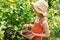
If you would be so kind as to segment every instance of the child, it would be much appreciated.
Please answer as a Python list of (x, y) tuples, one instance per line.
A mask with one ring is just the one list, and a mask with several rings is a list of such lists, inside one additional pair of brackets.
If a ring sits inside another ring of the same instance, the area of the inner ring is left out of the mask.
[[(30, 35), (32, 36), (28, 39), (35, 40), (42, 40), (42, 37), (49, 37), (49, 33), (50, 35), (49, 31), (48, 22), (47, 20), (49, 19), (45, 16), (48, 16), (46, 14), (48, 7), (48, 5), (46, 1), (44, 0), (39, 0), (35, 2), (32, 2), (32, 4), (34, 8), (36, 16), (35, 19), (34, 24), (24, 24), (24, 27), (28, 28), (26, 27), (31, 27), (31, 30), (33, 35)], [(41, 33), (44, 31), (46, 33)]]

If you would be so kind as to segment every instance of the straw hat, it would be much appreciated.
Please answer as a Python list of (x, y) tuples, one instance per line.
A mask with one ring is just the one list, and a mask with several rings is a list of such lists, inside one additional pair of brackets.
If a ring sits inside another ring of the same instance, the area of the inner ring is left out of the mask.
[(39, 13), (43, 14), (43, 16), (46, 16), (48, 14), (46, 13), (48, 8), (48, 3), (44, 0), (39, 0), (35, 2), (32, 2), (32, 4), (35, 10)]

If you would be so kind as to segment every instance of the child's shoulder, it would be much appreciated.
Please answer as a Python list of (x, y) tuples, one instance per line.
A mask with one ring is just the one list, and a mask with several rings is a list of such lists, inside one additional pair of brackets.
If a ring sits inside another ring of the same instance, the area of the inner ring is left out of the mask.
[(44, 22), (48, 21), (48, 19), (49, 18), (46, 17), (42, 18), (41, 22), (43, 23)]
[(42, 20), (42, 21), (47, 20), (49, 19), (47, 17), (43, 17)]
[(48, 22), (48, 18), (46, 17), (44, 17), (42, 21), (42, 23), (47, 23)]

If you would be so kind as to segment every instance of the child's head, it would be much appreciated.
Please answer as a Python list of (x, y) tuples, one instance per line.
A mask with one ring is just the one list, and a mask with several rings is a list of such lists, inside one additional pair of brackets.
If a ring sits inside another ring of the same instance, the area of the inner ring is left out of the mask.
[(35, 9), (36, 10), (40, 13), (44, 15), (42, 16), (44, 16), (48, 15), (46, 14), (48, 7), (48, 3), (44, 0), (39, 0), (36, 2), (32, 2), (33, 5)]

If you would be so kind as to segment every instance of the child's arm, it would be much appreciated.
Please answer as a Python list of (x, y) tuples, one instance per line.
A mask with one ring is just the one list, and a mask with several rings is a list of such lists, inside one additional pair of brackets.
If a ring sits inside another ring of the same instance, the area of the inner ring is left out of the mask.
[(44, 34), (40, 34), (32, 33), (36, 36), (43, 37), (49, 37), (50, 33), (47, 20), (45, 20), (45, 22), (44, 20), (42, 24), (43, 28), (43, 30), (46, 32)]

